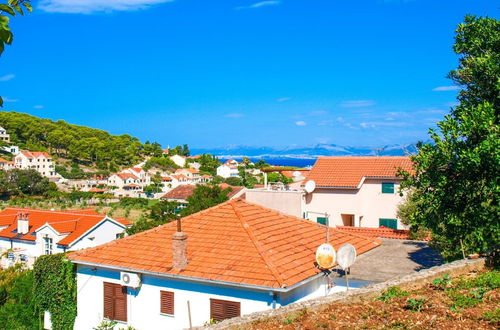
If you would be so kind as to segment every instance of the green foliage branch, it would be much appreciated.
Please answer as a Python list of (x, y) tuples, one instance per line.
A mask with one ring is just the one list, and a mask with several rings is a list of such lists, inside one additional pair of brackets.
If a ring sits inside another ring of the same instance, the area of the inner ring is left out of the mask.
[(465, 22), (458, 27), (454, 49), (460, 56), (458, 69), (451, 72), (449, 76), (462, 88), (458, 97), (460, 104), (438, 124), (438, 128), (428, 131), (433, 143), (421, 143), (417, 145), (419, 153), (412, 157), (414, 173), (401, 172), (404, 178), (400, 188), (412, 190), (402, 213), (405, 222), (416, 228), (422, 227), (432, 231), (432, 244), (440, 250), (443, 257), (449, 261), (472, 254), (494, 249), (500, 242), (500, 208), (499, 204), (500, 182), (500, 134), (498, 124), (499, 119), (500, 63), (500, 21), (493, 18), (479, 18), (466, 15)]

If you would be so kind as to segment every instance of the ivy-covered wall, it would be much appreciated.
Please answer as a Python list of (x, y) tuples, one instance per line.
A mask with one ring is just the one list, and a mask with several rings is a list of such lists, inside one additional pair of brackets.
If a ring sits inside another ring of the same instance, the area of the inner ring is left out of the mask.
[(76, 295), (77, 291), (75, 265), (66, 259), (65, 254), (56, 254), (54, 255), (45, 255), (40, 257), (35, 261), (34, 266), (33, 300), (36, 307), (39, 311), (42, 318), (44, 311), (49, 311), (51, 315), (52, 326), (54, 330), (61, 330), (72, 329), (76, 318), (77, 310)]

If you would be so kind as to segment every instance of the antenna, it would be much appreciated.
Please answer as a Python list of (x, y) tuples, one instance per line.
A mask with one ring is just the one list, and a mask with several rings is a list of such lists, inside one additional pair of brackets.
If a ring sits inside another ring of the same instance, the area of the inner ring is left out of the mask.
[(348, 274), (348, 268), (350, 268), (354, 263), (356, 259), (356, 254), (357, 256), (356, 250), (354, 246), (350, 244), (344, 244), (338, 249), (337, 258), (337, 264), (344, 270), (344, 274), (346, 279), (346, 286), (347, 290), (349, 289)]
[(307, 193), (311, 193), (315, 190), (316, 186), (316, 184), (314, 180), (310, 180), (306, 182), (305, 186), (305, 190)]

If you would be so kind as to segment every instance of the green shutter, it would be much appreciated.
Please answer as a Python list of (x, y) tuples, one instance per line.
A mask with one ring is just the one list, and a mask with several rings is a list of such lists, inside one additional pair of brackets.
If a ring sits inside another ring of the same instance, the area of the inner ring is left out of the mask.
[(393, 229), (397, 229), (397, 219), (393, 219), (381, 218), (379, 220), (379, 227), (381, 227), (381, 226)]
[(328, 223), (328, 221), (326, 217), (317, 217), (317, 223), (323, 224), (324, 225), (328, 225), (326, 226), (330, 225)]
[(394, 194), (394, 183), (382, 183), (382, 193), (390, 194)]

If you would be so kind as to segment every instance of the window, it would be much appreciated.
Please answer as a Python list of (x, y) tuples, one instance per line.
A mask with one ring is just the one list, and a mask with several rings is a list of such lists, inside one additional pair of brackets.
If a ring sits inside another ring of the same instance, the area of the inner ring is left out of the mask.
[(50, 237), (44, 237), (44, 251), (45, 255), (52, 255), (53, 253), (53, 239)]
[(382, 193), (387, 194), (394, 194), (394, 183), (382, 183)]
[(240, 302), (235, 302), (216, 299), (210, 299), (210, 318), (216, 321), (220, 321), (226, 319), (235, 317), (240, 316)]
[(104, 288), (103, 300), (104, 311), (103, 316), (110, 320), (120, 321), (127, 322), (127, 288), (118, 284), (103, 282)]
[(160, 313), (165, 314), (174, 315), (174, 292), (160, 291)]
[(329, 225), (328, 220), (326, 217), (317, 217), (317, 223), (322, 224), (327, 226)]
[(379, 221), (379, 227), (385, 227), (393, 229), (397, 229), (397, 219), (392, 219), (380, 218)]

